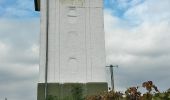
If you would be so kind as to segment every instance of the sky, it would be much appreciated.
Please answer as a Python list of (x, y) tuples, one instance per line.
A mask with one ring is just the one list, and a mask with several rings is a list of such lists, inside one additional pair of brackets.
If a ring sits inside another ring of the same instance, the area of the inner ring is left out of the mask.
[[(119, 65), (119, 68), (115, 68), (114, 70), (115, 86), (116, 90), (122, 91), (131, 86), (140, 86), (144, 81), (152, 80), (157, 87), (161, 90), (159, 91), (164, 91), (170, 88), (169, 81), (170, 83), (170, 67), (170, 38), (170, 10), (170, 0), (104, 0), (104, 16), (105, 34), (106, 56), (106, 65)], [(34, 0), (0, 0), (0, 99), (4, 100), (5, 96), (10, 100), (36, 100), (36, 95), (38, 78), (39, 56), (39, 46), (40, 24), (40, 13), (34, 11)]]

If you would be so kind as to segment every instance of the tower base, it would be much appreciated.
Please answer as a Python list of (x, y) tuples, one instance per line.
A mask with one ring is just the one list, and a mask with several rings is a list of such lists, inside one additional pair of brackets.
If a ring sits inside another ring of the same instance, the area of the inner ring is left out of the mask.
[[(104, 91), (107, 91), (108, 87), (107, 83), (103, 82), (96, 82), (94, 83), (67, 83), (63, 84), (55, 83), (48, 83), (47, 90), (47, 96), (48, 100), (83, 100), (83, 98), (89, 95), (94, 95)], [(37, 100), (45, 100), (45, 83), (38, 83), (38, 93)]]

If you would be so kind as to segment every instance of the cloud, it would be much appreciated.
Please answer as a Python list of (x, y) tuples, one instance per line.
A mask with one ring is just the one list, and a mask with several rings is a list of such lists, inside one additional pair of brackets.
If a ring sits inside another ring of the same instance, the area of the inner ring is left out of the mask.
[[(130, 86), (138, 85), (145, 81), (149, 80), (153, 80), (158, 87), (161, 87), (161, 91), (169, 88), (170, 75), (168, 70), (170, 65), (170, 53), (169, 51), (170, 47), (169, 42), (170, 44), (170, 28), (169, 30), (170, 25), (169, 0), (159, 1), (161, 0), (105, 0), (105, 22), (106, 42), (107, 60), (107, 64), (118, 64), (119, 68), (115, 69), (114, 73), (115, 77), (115, 84), (117, 89), (123, 90)], [(39, 43), (39, 17), (38, 13), (34, 12), (33, 4), (33, 0), (0, 0), (0, 64), (0, 99), (4, 99), (6, 97), (11, 100), (36, 100), (36, 94), (38, 75)]]
[(0, 17), (8, 18), (6, 17), (13, 18), (27, 18), (32, 17), (36, 17), (40, 16), (34, 11), (34, 1), (32, 0), (23, 0), (25, 1), (21, 0), (7, 0), (9, 1), (5, 0), (1, 0), (0, 5), (3, 7), (0, 7)]
[[(132, 23), (134, 19), (136, 20), (140, 20), (141, 22), (146, 21), (158, 22), (162, 20), (164, 21), (165, 20), (169, 21), (170, 19), (169, 20), (170, 15), (169, 11), (170, 7), (169, 4), (170, 6), (170, 1), (168, 0), (164, 0), (163, 2), (159, 0), (156, 0), (157, 1), (153, 0), (146, 0), (146, 1), (139, 5), (131, 8), (127, 11), (126, 11), (124, 15), (126, 17), (124, 18), (131, 19)], [(156, 2), (155, 3), (154, 3), (152, 2)]]
[(38, 18), (20, 19), (15, 19), (11, 18), (11, 19), (4, 18), (0, 18), (0, 65), (0, 91), (0, 99), (4, 99), (6, 96), (8, 99), (17, 100), (34, 100), (36, 97), (36, 88), (38, 79), (39, 53), (39, 20)]
[(112, 14), (114, 14), (114, 16), (122, 17), (122, 16), (127, 10), (136, 6), (143, 3), (145, 0), (104, 0), (104, 2), (105, 8), (110, 9), (112, 10)]
[(9, 48), (7, 45), (2, 42), (0, 42), (0, 53), (1, 57), (7, 54), (7, 52)]
[(106, 42), (107, 60), (107, 64), (116, 64), (120, 65), (120, 69), (115, 69), (116, 81), (117, 88), (121, 89), (125, 89), (129, 86), (133, 86), (135, 84), (140, 84), (144, 81), (148, 80), (152, 80), (156, 82), (160, 86), (162, 90), (168, 89), (169, 85), (165, 82), (170, 79), (168, 76), (170, 75), (168, 71), (170, 65), (169, 60), (170, 62), (170, 50), (169, 52), (170, 47), (169, 42), (170, 44), (170, 28), (169, 30), (170, 25), (169, 6), (170, 2), (168, 0), (157, 2), (153, 0), (147, 0), (147, 1), (131, 7), (126, 11), (122, 14), (122, 18), (113, 14), (111, 9), (105, 9), (105, 24)]
[(0, 99), (4, 99), (6, 96), (8, 99), (15, 100), (32, 100), (36, 99), (36, 93), (37, 87), (38, 75), (39, 49), (38, 51), (39, 45), (39, 20), (38, 16), (39, 16), (37, 12), (34, 12), (33, 1), (34, 0), (1, 0), (0, 3), (1, 7), (0, 8), (0, 77)]
[[(29, 53), (31, 54), (33, 51), (30, 49), (34, 48), (39, 45), (37, 39), (38, 41), (39, 33), (39, 21), (36, 17), (35, 19), (23, 20), (19, 19), (21, 20), (0, 19), (0, 31), (1, 29), (0, 37), (1, 41), (7, 46), (8, 46), (8, 51), (9, 49), (8, 55), (4, 56), (4, 59), (8, 59), (8, 63), (9, 61), (13, 61), (22, 60), (17, 62), (24, 62), (24, 60), (31, 61), (35, 62), (33, 61), (38, 58), (38, 56), (34, 59), (28, 57), (31, 57), (32, 55), (28, 55)], [(24, 56), (26, 59), (23, 59)], [(29, 59), (28, 59), (26, 58), (30, 58)], [(35, 47), (32, 47), (33, 46)], [(35, 53), (35, 50), (34, 51)]]

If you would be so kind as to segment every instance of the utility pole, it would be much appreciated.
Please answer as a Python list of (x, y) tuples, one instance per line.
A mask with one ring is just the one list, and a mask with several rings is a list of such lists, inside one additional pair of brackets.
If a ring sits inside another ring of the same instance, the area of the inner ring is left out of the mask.
[(111, 66), (105, 66), (110, 68), (111, 80), (111, 87), (114, 92), (114, 75), (113, 71), (114, 67), (117, 67), (118, 69), (118, 65), (112, 66), (114, 65), (109, 65)]

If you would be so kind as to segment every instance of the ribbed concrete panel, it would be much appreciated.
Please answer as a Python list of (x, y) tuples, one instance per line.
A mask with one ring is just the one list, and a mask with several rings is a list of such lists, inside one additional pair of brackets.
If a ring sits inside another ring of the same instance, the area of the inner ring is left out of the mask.
[(49, 30), (48, 34), (49, 32), (48, 37), (48, 73), (49, 71), (48, 76), (48, 82), (53, 82), (55, 79), (55, 72), (56, 74), (55, 69), (55, 62), (59, 62), (55, 59), (55, 54), (57, 53), (57, 49), (55, 47), (56, 40), (57, 40), (55, 36), (59, 34), (56, 34), (56, 23), (57, 25), (56, 20), (56, 0), (49, 0), (49, 10), (50, 8), (49, 17)]
[(91, 68), (92, 74), (92, 81), (97, 82), (97, 81), (101, 82), (105, 82), (106, 81), (105, 78), (105, 46), (104, 37), (104, 33), (103, 28), (104, 30), (103, 21), (103, 9), (101, 8), (91, 8), (90, 11), (90, 21), (91, 43), (91, 55), (92, 53), (91, 57), (92, 69)]
[(60, 8), (60, 18), (63, 18), (61, 19), (60, 20), (60, 54), (61, 60), (60, 64), (61, 68), (60, 70), (61, 80), (59, 80), (63, 83), (64, 82), (86, 82), (86, 48), (85, 43), (86, 45), (85, 34), (85, 10), (86, 9), (75, 6), (72, 5), (68, 6), (61, 3)]
[(55, 71), (54, 76), (55, 80), (52, 82), (56, 81), (54, 82), (59, 82), (60, 78), (60, 47), (59, 49), (60, 45), (60, 25), (59, 20), (60, 22), (60, 17), (59, 12), (60, 14), (60, 9), (58, 8), (60, 8), (59, 4), (60, 6), (59, 0), (55, 0), (55, 20), (56, 18), (55, 25), (55, 42), (54, 46), (55, 50), (54, 59), (55, 57), (55, 63), (54, 61), (55, 66), (54, 71)]
[(44, 83), (45, 77), (45, 71), (46, 53), (47, 47), (48, 49), (48, 75), (47, 73), (49, 83), (78, 83), (99, 82), (106, 82), (105, 73), (105, 48), (104, 37), (103, 14), (103, 0), (49, 0), (49, 17), (48, 46), (46, 47), (47, 40), (46, 42), (46, 29), (47, 25), (46, 20), (46, 0), (41, 0), (41, 37), (40, 42), (41, 46), (40, 47), (40, 76), (39, 83)]
[(41, 32), (40, 35), (40, 62), (39, 67), (40, 65), (39, 70), (39, 81), (40, 83), (44, 83), (45, 81), (45, 70), (46, 56), (46, 4), (45, 0), (44, 0), (42, 1), (41, 2), (41, 7), (40, 5), (41, 9), (41, 11), (40, 24), (41, 22), (40, 27)]
[(103, 7), (103, 0), (90, 0), (90, 5), (89, 3), (90, 7), (96, 7), (94, 8), (99, 7)]

